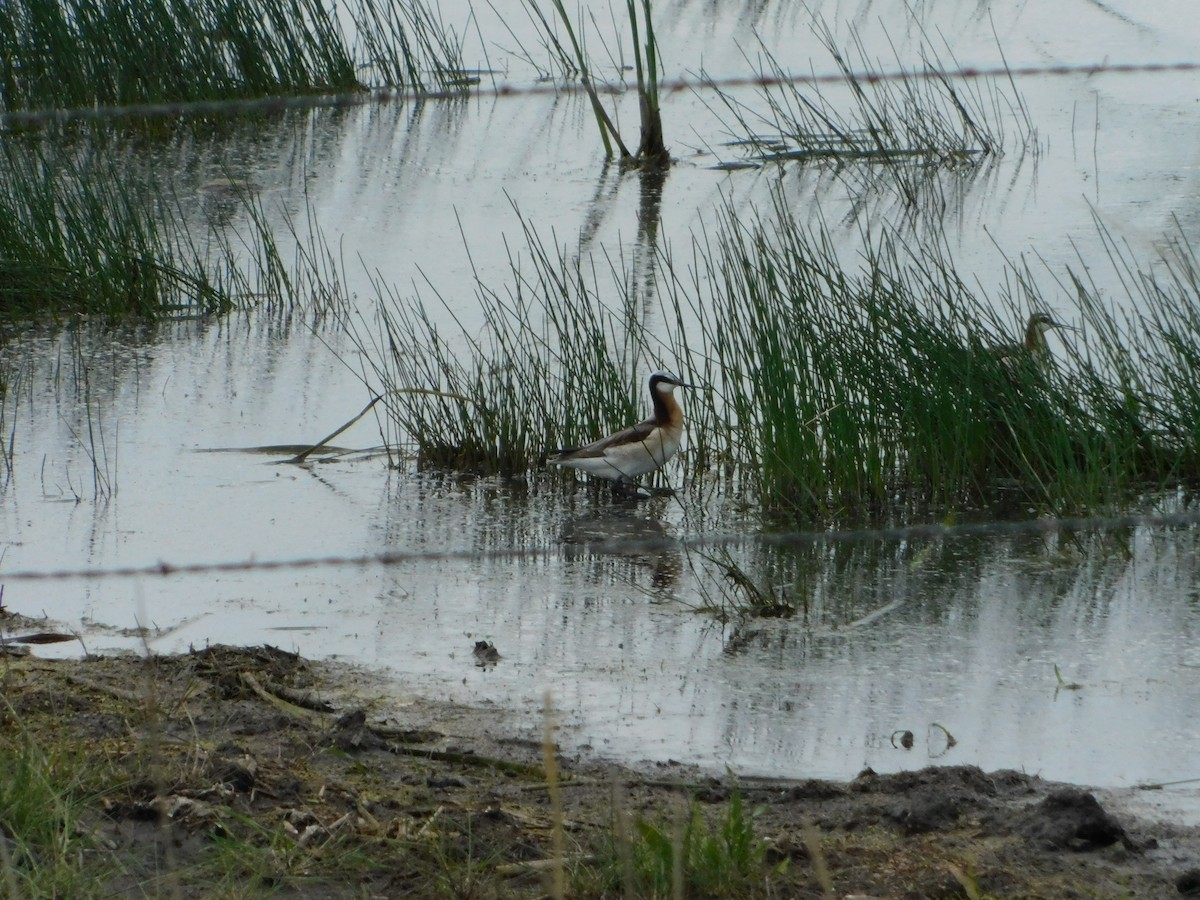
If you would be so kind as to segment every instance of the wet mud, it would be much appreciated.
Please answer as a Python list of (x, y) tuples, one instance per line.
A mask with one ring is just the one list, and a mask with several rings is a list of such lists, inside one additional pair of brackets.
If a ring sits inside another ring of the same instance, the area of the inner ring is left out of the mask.
[(35, 747), (48, 759), (64, 760), (83, 752), (94, 783), (75, 835), (103, 867), (108, 895), (347, 897), (458, 896), (553, 897), (553, 872), (564, 859), (566, 896), (642, 896), (644, 885), (631, 885), (617, 864), (622, 822), (681, 823), (696, 811), (717, 829), (736, 797), (753, 811), (753, 830), (762, 851), (749, 878), (715, 892), (728, 896), (852, 897), (1171, 897), (1200, 891), (1200, 832), (1183, 824), (1148, 820), (1101, 803), (1094, 792), (1014, 772), (950, 766), (886, 775), (865, 771), (849, 783), (720, 777), (666, 760), (627, 769), (547, 743), (543, 735), (508, 728), (502, 711), (383, 696), (371, 674), (277, 650), (215, 646), (181, 655), (48, 660), (26, 655), (0, 659), (4, 699), (0, 746), (10, 755)]

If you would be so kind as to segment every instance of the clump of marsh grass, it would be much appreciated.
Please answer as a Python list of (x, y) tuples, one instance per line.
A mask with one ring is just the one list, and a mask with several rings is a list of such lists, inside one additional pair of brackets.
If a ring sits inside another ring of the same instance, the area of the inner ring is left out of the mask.
[[(692, 303), (724, 414), (712, 418), (724, 431), (709, 438), (729, 446), (729, 455), (744, 462), (755, 492), (768, 507), (800, 509), (817, 518), (895, 514), (897, 502), (958, 508), (985, 502), (999, 484), (1012, 483), (1055, 512), (1083, 508), (1146, 481), (1159, 483), (1172, 473), (1162, 460), (1133, 453), (1143, 423), (1128, 415), (1130, 386), (1114, 383), (1109, 374), (1118, 367), (1070, 354), (1055, 363), (1007, 362), (991, 350), (1005, 333), (1020, 335), (1027, 311), (1047, 306), (1035, 283), (1023, 277), (992, 298), (964, 283), (944, 247), (903, 240), (892, 232), (862, 233), (859, 267), (847, 271), (824, 230), (805, 230), (778, 208), (770, 222), (743, 218), (726, 208), (714, 239), (705, 241), (695, 255), (699, 266), (673, 303)], [(1094, 319), (1103, 315), (1094, 303), (1086, 309)]]
[(89, 313), (110, 321), (213, 314), (256, 305), (282, 311), (303, 304), (320, 311), (333, 302), (317, 254), (298, 244), (296, 265), (285, 264), (263, 208), (247, 193), (236, 201), (244, 215), (240, 231), (212, 219), (189, 220), (174, 193), (153, 178), (129, 179), (124, 150), (108, 139), (98, 139), (91, 152), (53, 151), (39, 143), (16, 140), (0, 142), (0, 319), (46, 319)]
[(639, 46), (640, 40), (636, 0), (627, 0), (627, 11), (632, 32), (641, 128), (639, 147), (635, 157), (641, 162), (669, 162), (669, 153), (664, 142), (659, 90), (659, 51), (653, 28), (650, 0), (642, 0), (641, 7), (643, 25), (645, 33), (644, 43)]
[[(778, 580), (781, 568), (779, 554), (757, 555), (752, 566), (745, 560), (739, 560), (728, 547), (711, 550), (693, 548), (688, 551), (694, 565), (697, 559), (718, 577), (698, 579), (701, 586), (698, 603), (687, 604), (697, 612), (711, 616), (723, 624), (740, 624), (751, 619), (791, 618), (799, 612), (808, 613), (808, 598), (805, 592), (806, 578), (799, 567), (795, 568), (794, 577), (785, 582)], [(747, 567), (760, 574), (752, 577)]]
[[(404, 301), (380, 287), (379, 328), (359, 334), (397, 427), (427, 463), (511, 475), (534, 471), (547, 448), (575, 444), (638, 419), (645, 373), (664, 366), (714, 390), (688, 397), (689, 451), (684, 460), (705, 485), (754, 502), (769, 516), (812, 522), (883, 521), (953, 517), (985, 506), (1023, 516), (1030, 510), (1065, 515), (1123, 506), (1165, 486), (1200, 482), (1200, 397), (1185, 377), (1199, 364), (1198, 267), (1189, 247), (1180, 239), (1152, 273), (1109, 247), (1117, 278), (1132, 291), (1124, 319), (1070, 268), (1055, 285), (1054, 304), (1031, 267), (1016, 261), (993, 297), (965, 280), (945, 246), (889, 230), (860, 232), (858, 259), (847, 264), (824, 225), (800, 226), (780, 193), (769, 216), (725, 206), (709, 232), (697, 237), (688, 269), (662, 250), (651, 290), (610, 259), (603, 265), (545, 245), (527, 224), (525, 253), (510, 253), (511, 283), (500, 291), (475, 278), (483, 328), (450, 317), (459, 333), (444, 333), (448, 310), (434, 314), (420, 301)], [(1063, 337), (1049, 356), (999, 353), (1000, 345), (1021, 338), (1030, 313), (1052, 308), (1082, 329)]]
[(461, 88), (477, 82), (478, 78), (468, 73), (464, 67), (461, 40), (444, 21), (439, 7), (429, 5), (422, 0), (390, 3), (373, 0), (357, 0), (346, 8), (356, 28), (357, 43), (355, 58), (375, 75), (371, 86), (407, 87), (420, 90), (435, 87), (443, 89)]
[(141, 190), (130, 184), (102, 153), (88, 160), (56, 158), (35, 145), (6, 140), (0, 152), (6, 168), (0, 179), (0, 315), (22, 318), (87, 311), (114, 318), (129, 316), (155, 317), (171, 307), (220, 312), (233, 304), (226, 289), (209, 277), (182, 235), (174, 230), (163, 196), (148, 186)]
[[(563, 249), (545, 243), (528, 223), (523, 223), (527, 254), (510, 253), (513, 281), (502, 293), (476, 278), (476, 293), (483, 321), (481, 329), (466, 327), (439, 296), (435, 314), (420, 300), (404, 301), (385, 285), (375, 284), (380, 299), (377, 323), (346, 321), (372, 368), (401, 441), (415, 443), (420, 464), (511, 476), (524, 475), (543, 462), (548, 449), (579, 445), (644, 417), (646, 375), (662, 366), (653, 356), (628, 273), (609, 259), (607, 276), (624, 286), (619, 304), (610, 307), (600, 298), (605, 273)], [(438, 323), (448, 317), (459, 326), (459, 334), (444, 335)]]
[(734, 789), (715, 823), (710, 824), (695, 801), (677, 820), (653, 821), (639, 817), (633, 820), (632, 829), (614, 827), (613, 859), (607, 870), (610, 877), (609, 890), (623, 890), (627, 896), (662, 898), (688, 896), (741, 896), (761, 888), (786, 866), (771, 869), (766, 862), (767, 843), (755, 831), (755, 811), (747, 809), (739, 791)]
[(724, 126), (732, 135), (731, 145), (746, 149), (759, 163), (796, 161), (803, 163), (859, 163), (841, 172), (841, 178), (854, 178), (857, 192), (882, 178), (892, 182), (908, 207), (917, 208), (925, 185), (935, 184), (938, 170), (970, 170), (986, 159), (1001, 152), (1008, 139), (1004, 129), (1008, 120), (1017, 123), (1017, 144), (1027, 149), (1036, 135), (1020, 95), (1008, 96), (994, 80), (956, 82), (937, 51), (925, 39), (919, 48), (921, 69), (908, 68), (898, 56), (887, 79), (869, 77), (883, 68), (878, 62), (873, 65), (858, 33), (852, 32), (849, 49), (841, 49), (828, 24), (819, 19), (812, 27), (846, 82), (838, 93), (840, 105), (815, 86), (805, 89), (765, 46), (760, 46), (758, 66), (764, 83), (757, 95), (763, 106), (752, 106), (709, 84), (732, 121)]
[(537, 0), (525, 0), (531, 15), (543, 32), (546, 48), (563, 73), (577, 74), (590, 102), (605, 150), (606, 158), (612, 159), (614, 141), (622, 162), (646, 165), (668, 165), (671, 157), (664, 143), (659, 94), (660, 76), (660, 55), (653, 28), (650, 0), (626, 0), (626, 11), (631, 31), (639, 107), (640, 139), (636, 152), (631, 152), (601, 100), (593, 72), (594, 68), (582, 40), (583, 24), (574, 25), (562, 0), (550, 0), (570, 44), (570, 50), (562, 44), (555, 29), (537, 5)]
[(1096, 226), (1112, 277), (1125, 289), (1123, 301), (1109, 300), (1097, 280), (1098, 264), (1081, 258), (1055, 281), (1074, 298), (1088, 340), (1068, 348), (1076, 370), (1084, 375), (1073, 386), (1083, 402), (1103, 413), (1107, 439), (1118, 442), (1140, 470), (1164, 470), (1188, 484), (1200, 480), (1200, 352), (1200, 262), (1180, 223), (1164, 240), (1157, 258), (1148, 264), (1136, 261), (1129, 249), (1097, 217)]
[(83, 814), (90, 802), (88, 761), (80, 754), (55, 757), (40, 749), (30, 736), (16, 732), (0, 743), (0, 836), (0, 882), (8, 896), (88, 896), (98, 891), (107, 872), (92, 853)]
[(0, 79), (0, 111), (257, 97), (273, 95), (355, 91), (367, 87), (359, 79), (360, 67), (367, 65), (390, 87), (450, 86), (459, 80), (462, 67), (458, 44), (433, 10), (419, 0), (395, 8), (368, 0), (352, 3), (349, 11), (358, 29), (363, 58), (359, 58), (340, 28), (334, 10), (318, 0), (204, 0), (196, 4), (156, 0), (134, 5), (108, 0), (13, 0), (0, 6), (0, 58), (6, 60), (5, 76)]
[(766, 642), (795, 630), (773, 628), (763, 620), (797, 618), (807, 635), (864, 627), (900, 607), (913, 591), (896, 592), (897, 578), (923, 578), (944, 569), (924, 563), (941, 549), (922, 550), (920, 555), (904, 551), (900, 541), (879, 540), (878, 531), (865, 532), (850, 540), (851, 532), (843, 531), (836, 540), (829, 540), (822, 530), (803, 534), (790, 527), (777, 544), (770, 536), (764, 540), (706, 547), (702, 542), (686, 547), (690, 562), (698, 571), (696, 598), (681, 597), (679, 603), (695, 612), (709, 616), (724, 626), (725, 653), (737, 654), (756, 642)]

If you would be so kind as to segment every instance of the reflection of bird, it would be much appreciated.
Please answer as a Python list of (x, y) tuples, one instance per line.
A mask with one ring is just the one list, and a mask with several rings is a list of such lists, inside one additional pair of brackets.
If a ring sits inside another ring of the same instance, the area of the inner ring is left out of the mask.
[(649, 387), (653, 403), (653, 415), (640, 423), (581, 447), (559, 450), (547, 459), (554, 465), (574, 468), (595, 476), (630, 485), (638, 477), (661, 467), (679, 451), (683, 430), (683, 413), (673, 394), (675, 387), (695, 388), (672, 375), (658, 371), (649, 378)]
[(657, 514), (636, 511), (617, 505), (598, 510), (594, 508), (585, 515), (566, 521), (560, 536), (565, 559), (578, 559), (589, 566), (590, 577), (598, 583), (610, 583), (614, 571), (621, 572), (621, 581), (636, 580), (632, 575), (635, 569), (648, 569), (653, 587), (658, 591), (671, 588), (683, 572), (683, 560), (677, 546), (670, 542), (668, 530)]
[(1049, 357), (1050, 348), (1045, 336), (1048, 331), (1055, 328), (1075, 331), (1074, 327), (1057, 321), (1045, 313), (1033, 313), (1027, 322), (1023, 343), (1004, 345), (994, 348), (992, 352), (1001, 363), (1010, 367), (1025, 359), (1041, 362)]

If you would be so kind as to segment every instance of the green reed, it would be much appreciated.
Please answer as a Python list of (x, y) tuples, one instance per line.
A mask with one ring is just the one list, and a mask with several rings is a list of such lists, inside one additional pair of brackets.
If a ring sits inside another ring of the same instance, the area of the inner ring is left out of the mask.
[(1197, 299), (1194, 258), (1185, 254), (1167, 262), (1168, 283), (1109, 254), (1140, 293), (1131, 297), (1154, 328), (1137, 328), (1097, 300), (1099, 288), (1080, 284), (1073, 316), (1084, 330), (1064, 336), (1059, 354), (1042, 361), (1025, 352), (1004, 360), (994, 350), (1005, 340), (1019, 340), (1028, 312), (1049, 307), (1031, 269), (1013, 264), (1010, 282), (990, 297), (964, 282), (944, 246), (886, 232), (861, 235), (862, 256), (853, 268), (839, 258), (825, 229), (803, 230), (780, 205), (768, 221), (742, 219), (731, 207), (724, 211), (716, 238), (703, 244), (690, 282), (677, 281), (671, 303), (689, 304), (700, 329), (715, 387), (723, 433), (706, 436), (746, 466), (754, 491), (767, 507), (806, 511), (817, 517), (893, 515), (906, 505), (931, 503), (954, 510), (995, 500), (997, 488), (1015, 487), (1027, 502), (1060, 513), (1129, 498), (1132, 491), (1195, 478), (1195, 435), (1184, 423), (1194, 420), (1185, 388), (1168, 395), (1169, 373), (1185, 371), (1198, 339), (1186, 311)]
[(653, 821), (639, 816), (630, 823), (614, 823), (614, 844), (607, 858), (602, 857), (600, 872), (608, 892), (648, 898), (664, 898), (690, 896), (717, 897), (756, 896), (761, 891), (769, 895), (773, 880), (787, 869), (787, 863), (771, 866), (767, 859), (768, 843), (757, 833), (760, 827), (756, 820), (761, 810), (749, 810), (736, 787), (728, 800), (710, 818), (696, 801), (678, 811), (673, 820), (665, 816)]
[(0, 320), (59, 318), (77, 314), (95, 315), (110, 320), (219, 313), (254, 305), (279, 310), (301, 304), (318, 310), (325, 304), (312, 280), (293, 281), (293, 271), (284, 264), (263, 210), (248, 194), (235, 200), (246, 221), (239, 234), (221, 222), (195, 216), (169, 189), (138, 168), (137, 154), (110, 137), (94, 136), (89, 140), (51, 150), (38, 141), (16, 139), (0, 142)]
[(158, 315), (171, 305), (210, 312), (231, 307), (230, 298), (211, 281), (180, 233), (174, 231), (165, 199), (148, 186), (140, 190), (130, 183), (106, 155), (57, 158), (33, 145), (7, 140), (0, 149), (5, 171), (0, 178), (0, 314), (11, 319), (88, 311), (110, 317)]
[(529, 224), (524, 224), (525, 254), (509, 256), (514, 281), (502, 292), (476, 280), (476, 295), (483, 320), (482, 330), (464, 325), (447, 337), (437, 323), (455, 315), (439, 296), (435, 301), (440, 310), (432, 315), (423, 300), (405, 300), (378, 282), (379, 314), (375, 323), (347, 319), (346, 323), (364, 349), (402, 443), (414, 442), (421, 464), (506, 475), (524, 474), (540, 465), (549, 449), (580, 444), (643, 417), (646, 404), (644, 378), (658, 366), (645, 333), (639, 306), (627, 292), (615, 308), (601, 300), (602, 287), (610, 279), (627, 285), (632, 279), (612, 262), (601, 270), (558, 247), (545, 243)]
[[(565, 33), (569, 48), (559, 39), (555, 28), (535, 0), (525, 0), (527, 12), (542, 34), (544, 48), (558, 70), (569, 78), (577, 75), (589, 99), (605, 151), (606, 158), (613, 158), (615, 142), (621, 162), (661, 166), (670, 164), (670, 155), (664, 143), (659, 94), (661, 58), (653, 27), (650, 0), (626, 0), (626, 11), (631, 32), (639, 107), (640, 139), (636, 150), (632, 153), (602, 102), (595, 75), (595, 66), (586, 50), (583, 23), (574, 24), (562, 0), (549, 0)], [(610, 59), (611, 67), (618, 72), (622, 68), (616, 59)], [(532, 61), (532, 56), (526, 51), (525, 56)]]
[(439, 7), (419, 0), (400, 3), (389, 3), (378, 0), (356, 0), (347, 7), (357, 33), (358, 56), (374, 77), (370, 85), (426, 89), (434, 87), (442, 89), (461, 88), (478, 80), (466, 72), (462, 57), (461, 40), (443, 20)]
[(83, 812), (97, 798), (88, 783), (96, 778), (95, 761), (88, 762), (81, 751), (63, 753), (43, 750), (27, 735), (20, 731), (0, 741), (0, 762), (4, 770), (0, 784), (0, 893), (13, 897), (92, 895), (100, 891), (103, 877), (112, 876), (112, 863), (97, 861), (89, 825)]
[[(1200, 358), (1200, 265), (1181, 238), (1153, 267), (1137, 265), (1105, 234), (1108, 261), (1130, 292), (1121, 315), (1101, 299), (1101, 288), (1074, 275), (1015, 261), (992, 296), (966, 281), (943, 244), (892, 231), (860, 232), (856, 260), (842, 259), (826, 226), (801, 227), (777, 194), (777, 208), (762, 217), (725, 207), (710, 232), (696, 237), (687, 265), (661, 251), (658, 284), (649, 292), (612, 259), (599, 263), (548, 246), (525, 224), (525, 250), (510, 257), (511, 279), (503, 290), (475, 284), (485, 328), (448, 333), (422, 302), (385, 295), (371, 357), (379, 379), (390, 388), (438, 389), (444, 395), (395, 394), (390, 401), (394, 423), (429, 463), (511, 475), (536, 471), (547, 449), (592, 438), (640, 418), (646, 373), (663, 365), (712, 389), (685, 395), (690, 446), (682, 461), (690, 474), (752, 501), (769, 513), (812, 521), (897, 519), (964, 512), (991, 504), (1005, 514), (1074, 514), (1099, 507), (1124, 508), (1148, 491), (1200, 481), (1200, 392), (1194, 387)], [(1052, 352), (1044, 360), (1019, 350), (1005, 358), (999, 346), (1021, 339), (1029, 313), (1049, 308), (1046, 290), (1070, 285), (1075, 297), (1054, 314), (1081, 327), (1051, 338)]]
[(418, 0), (397, 9), (368, 0), (352, 3), (349, 11), (359, 32), (357, 51), (340, 28), (333, 8), (317, 0), (155, 0), (134, 4), (103, 0), (15, 0), (0, 5), (0, 110), (12, 110), (206, 100), (357, 90), (370, 86), (360, 82), (360, 67), (370, 66), (386, 85), (407, 87), (446, 86), (458, 78), (462, 68), (457, 43), (432, 9)]

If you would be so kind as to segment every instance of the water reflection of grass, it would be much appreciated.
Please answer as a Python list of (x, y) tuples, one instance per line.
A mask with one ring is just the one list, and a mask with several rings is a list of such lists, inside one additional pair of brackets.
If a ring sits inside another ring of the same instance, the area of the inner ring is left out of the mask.
[(360, 65), (369, 65), (388, 85), (422, 87), (430, 80), (440, 86), (450, 85), (462, 72), (457, 46), (434, 11), (418, 0), (394, 8), (366, 0), (349, 5), (366, 58), (357, 58), (331, 7), (316, 0), (206, 0), (197, 4), (161, 0), (132, 4), (103, 0), (15, 0), (0, 5), (0, 57), (6, 61), (0, 84), (0, 108), (10, 110), (218, 99), (361, 89)]
[(1195, 390), (1200, 341), (1200, 266), (1182, 240), (1151, 269), (1133, 263), (1106, 234), (1108, 261), (1131, 292), (1123, 314), (1102, 300), (1099, 288), (1069, 270), (1060, 280), (1072, 291), (1065, 316), (1082, 327), (1058, 344), (1050, 360), (1003, 358), (990, 349), (1020, 334), (1028, 313), (1048, 306), (1048, 292), (1030, 266), (1013, 264), (1008, 285), (992, 298), (967, 282), (941, 244), (918, 242), (890, 231), (862, 235), (862, 259), (850, 269), (837, 257), (828, 231), (798, 226), (782, 201), (770, 217), (745, 219), (727, 207), (712, 234), (697, 240), (688, 268), (664, 254), (656, 299), (647, 303), (622, 266), (610, 260), (606, 271), (544, 244), (531, 228), (506, 290), (476, 284), (486, 324), (481, 334), (448, 334), (421, 302), (388, 297), (370, 358), (388, 387), (431, 387), (472, 398), (470, 403), (411, 395), (391, 398), (393, 421), (425, 452), (453, 448), (477, 470), (514, 475), (535, 470), (545, 449), (610, 431), (638, 418), (645, 373), (662, 364), (715, 390), (689, 398), (690, 471), (775, 511), (806, 520), (875, 520), (954, 512), (994, 502), (999, 493), (1021, 496), (1020, 508), (1064, 514), (1126, 505), (1141, 491), (1194, 482), (1200, 475), (1200, 395)]

